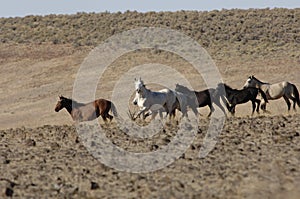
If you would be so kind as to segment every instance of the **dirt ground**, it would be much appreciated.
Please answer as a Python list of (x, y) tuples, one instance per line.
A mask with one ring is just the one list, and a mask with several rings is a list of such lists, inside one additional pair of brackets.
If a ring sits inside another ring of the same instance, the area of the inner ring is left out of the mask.
[[(284, 198), (295, 198), (299, 195), (300, 175), (299, 167), (300, 155), (300, 115), (292, 111), (288, 113), (283, 98), (267, 104), (271, 114), (261, 114), (250, 117), (251, 107), (250, 103), (236, 107), (236, 117), (228, 117), (214, 149), (207, 157), (199, 160), (198, 155), (210, 120), (204, 117), (208, 112), (208, 108), (198, 109), (203, 115), (200, 120), (198, 133), (193, 143), (182, 157), (166, 168), (151, 173), (134, 174), (115, 170), (102, 164), (89, 153), (83, 145), (69, 114), (64, 110), (58, 113), (53, 111), (59, 94), (71, 97), (74, 81), (80, 65), (91, 49), (87, 48), (77, 48), (67, 45), (28, 45), (10, 45), (2, 44), (0, 48), (1, 59), (0, 64), (0, 154), (0, 197), (12, 196), (22, 198)], [(300, 63), (297, 59), (283, 57), (279, 53), (277, 57), (243, 57), (233, 56), (229, 58), (216, 57), (215, 62), (225, 82), (235, 88), (241, 88), (249, 75), (253, 75), (265, 81), (274, 82), (286, 80), (293, 83), (300, 89)], [(109, 98), (113, 87), (113, 81), (126, 68), (155, 60), (164, 64), (184, 69), (186, 62), (168, 55), (145, 52), (138, 52), (119, 59), (112, 65), (112, 70), (107, 72), (107, 85), (98, 85), (96, 97)], [(173, 129), (168, 129), (151, 140), (133, 140), (125, 134), (116, 130), (114, 124), (106, 128), (106, 136), (119, 146), (125, 149), (137, 151), (141, 150), (150, 151), (156, 150), (167, 144), (174, 135)], [(204, 89), (205, 85), (202, 79), (196, 79), (199, 90)], [(187, 75), (192, 78), (193, 74), (186, 71)]]

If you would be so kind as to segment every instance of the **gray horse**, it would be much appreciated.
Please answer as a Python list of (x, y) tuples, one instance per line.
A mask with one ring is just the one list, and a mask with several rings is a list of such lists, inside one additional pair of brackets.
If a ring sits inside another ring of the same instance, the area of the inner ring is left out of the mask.
[[(291, 104), (289, 100), (290, 98), (293, 102), (293, 106), (294, 110), (296, 109), (296, 102), (300, 108), (300, 104), (299, 93), (297, 87), (293, 84), (289, 82), (285, 81), (277, 83), (272, 84), (263, 82), (259, 80), (253, 76), (250, 76), (247, 80), (244, 86), (245, 87), (253, 87), (260, 88), (266, 95), (268, 100), (275, 100), (280, 98), (283, 97), (287, 104), (288, 108), (288, 110), (290, 110)], [(266, 105), (262, 103), (261, 109), (266, 109)]]

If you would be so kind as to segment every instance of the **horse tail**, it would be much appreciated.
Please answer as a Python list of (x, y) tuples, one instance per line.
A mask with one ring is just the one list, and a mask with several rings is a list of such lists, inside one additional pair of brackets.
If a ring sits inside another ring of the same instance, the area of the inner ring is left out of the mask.
[(262, 91), (259, 87), (258, 90), (265, 102), (266, 103), (268, 103), (268, 100), (266, 94), (265, 95), (264, 91)]
[(299, 107), (300, 107), (299, 91), (298, 91), (297, 87), (293, 84), (291, 84), (293, 88), (294, 97), (296, 98), (296, 101)]
[(118, 116), (117, 110), (113, 102), (111, 102), (111, 111), (113, 115), (113, 116), (117, 118), (119, 115)]

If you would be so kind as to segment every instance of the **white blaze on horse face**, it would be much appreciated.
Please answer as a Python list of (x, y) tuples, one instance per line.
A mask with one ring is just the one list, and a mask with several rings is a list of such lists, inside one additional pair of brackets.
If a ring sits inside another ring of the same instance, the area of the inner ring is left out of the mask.
[(246, 88), (250, 86), (251, 86), (251, 78), (248, 78), (244, 86), (244, 88)]

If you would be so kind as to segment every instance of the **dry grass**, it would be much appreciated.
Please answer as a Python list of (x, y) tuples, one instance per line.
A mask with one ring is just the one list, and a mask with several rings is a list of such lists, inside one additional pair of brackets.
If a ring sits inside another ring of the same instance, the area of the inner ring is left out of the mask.
[(166, 12), (154, 12), (140, 13), (136, 12), (114, 13), (80, 13), (73, 15), (28, 16), (23, 18), (0, 18), (1, 30), (1, 43), (32, 43), (39, 44), (43, 43), (64, 44), (71, 44), (76, 47), (81, 46), (96, 46), (103, 41), (112, 35), (127, 30), (140, 27), (161, 27), (174, 29), (189, 35), (220, 58), (231, 54), (257, 56), (272, 56), (276, 53), (284, 53), (289, 56), (299, 58), (300, 54), (298, 50), (300, 41), (300, 9), (257, 9), (243, 10), (236, 9), (232, 10), (228, 10), (204, 12), (190, 11)]

